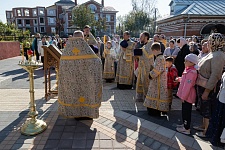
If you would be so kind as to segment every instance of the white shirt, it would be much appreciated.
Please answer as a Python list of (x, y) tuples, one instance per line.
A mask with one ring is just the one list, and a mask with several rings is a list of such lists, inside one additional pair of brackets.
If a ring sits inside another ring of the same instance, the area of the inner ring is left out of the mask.
[[(39, 56), (44, 56), (44, 49), (41, 47), (43, 46), (43, 42), (41, 41), (39, 41), (38, 46), (38, 53), (42, 55)], [(50, 42), (46, 41), (46, 44), (49, 45), (49, 43)]]

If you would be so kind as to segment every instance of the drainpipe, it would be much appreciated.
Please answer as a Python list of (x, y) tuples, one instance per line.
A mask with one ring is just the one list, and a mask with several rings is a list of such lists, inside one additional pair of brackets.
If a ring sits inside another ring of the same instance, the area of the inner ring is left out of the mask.
[(184, 37), (186, 40), (187, 28), (187, 24), (190, 18), (189, 14), (187, 19), (185, 19), (185, 26), (184, 33)]

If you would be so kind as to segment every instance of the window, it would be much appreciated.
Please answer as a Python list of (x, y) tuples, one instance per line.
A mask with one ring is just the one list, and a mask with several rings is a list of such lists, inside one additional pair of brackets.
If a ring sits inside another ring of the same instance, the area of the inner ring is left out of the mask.
[(10, 12), (7, 12), (7, 18), (11, 18)]
[(55, 10), (49, 10), (48, 13), (50, 15), (55, 15)]
[(37, 24), (37, 20), (35, 18), (34, 20), (34, 24), (36, 25)]
[(111, 33), (111, 26), (106, 26), (106, 31), (107, 33)]
[(25, 16), (29, 16), (29, 10), (27, 9), (23, 12), (25, 12)]
[(93, 4), (91, 4), (88, 6), (92, 13), (95, 13), (97, 9), (97, 7)]
[(18, 18), (17, 23), (21, 25), (22, 24), (22, 20), (20, 18), (19, 20)]
[(17, 10), (17, 16), (21, 16), (21, 11), (19, 10)]
[(114, 15), (111, 15), (111, 21), (115, 20), (114, 19)]
[(44, 15), (44, 8), (39, 8), (39, 15)]
[(106, 17), (106, 22), (109, 22), (110, 20), (110, 18), (111, 16), (107, 14)]
[(33, 16), (37, 16), (37, 12), (34, 8), (33, 11)]
[(40, 19), (40, 23), (43, 24), (44, 22), (44, 18), (42, 16)]
[(95, 20), (98, 21), (99, 17), (99, 15), (97, 14), (95, 14)]
[(38, 28), (36, 27), (34, 27), (34, 33), (37, 33), (38, 32)]
[(30, 20), (25, 20), (26, 25), (30, 25)]
[(172, 5), (170, 6), (171, 12), (174, 12), (174, 5)]
[(40, 27), (40, 32), (43, 33), (45, 32), (45, 27)]
[(55, 24), (55, 19), (53, 18), (49, 18), (48, 23), (51, 24)]
[(51, 33), (56, 33), (55, 27), (51, 27)]

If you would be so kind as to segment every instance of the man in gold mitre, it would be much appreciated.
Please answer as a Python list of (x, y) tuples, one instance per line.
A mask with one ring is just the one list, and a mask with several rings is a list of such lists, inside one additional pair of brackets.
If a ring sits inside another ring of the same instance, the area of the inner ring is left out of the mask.
[(59, 106), (58, 110), (60, 115), (69, 118), (99, 118), (99, 108), (101, 104), (102, 98), (102, 66), (100, 58), (96, 55), (86, 42), (84, 39), (83, 32), (81, 31), (75, 31), (73, 37), (68, 39), (66, 48), (64, 50), (60, 59), (59, 73), (58, 94), (58, 98)]

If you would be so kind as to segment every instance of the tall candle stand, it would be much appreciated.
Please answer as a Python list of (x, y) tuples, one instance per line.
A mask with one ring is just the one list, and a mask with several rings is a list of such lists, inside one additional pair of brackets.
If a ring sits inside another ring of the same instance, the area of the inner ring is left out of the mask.
[(22, 126), (21, 129), (21, 133), (25, 135), (36, 135), (42, 132), (47, 128), (47, 124), (42, 120), (37, 119), (38, 113), (36, 109), (36, 106), (34, 98), (34, 70), (38, 68), (43, 65), (41, 63), (34, 61), (31, 60), (31, 55), (29, 55), (29, 58), (27, 62), (22, 61), (21, 63), (20, 61), (18, 65), (24, 69), (29, 73), (30, 89), (30, 110), (28, 114), (30, 117), (30, 119), (25, 122)]

